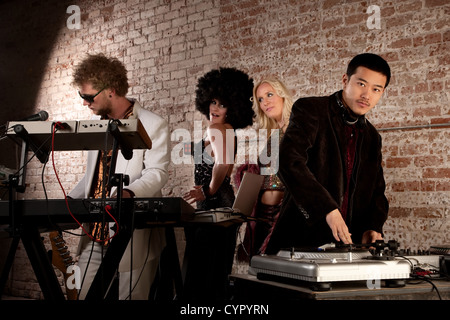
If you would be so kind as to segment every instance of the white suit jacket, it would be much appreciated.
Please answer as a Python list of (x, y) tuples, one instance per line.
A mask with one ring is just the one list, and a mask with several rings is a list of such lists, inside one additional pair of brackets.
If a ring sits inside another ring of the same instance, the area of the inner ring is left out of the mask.
[[(122, 155), (120, 151), (118, 152), (115, 172), (124, 174), (129, 176), (130, 182), (128, 186), (124, 186), (124, 188), (132, 191), (136, 197), (159, 197), (162, 195), (161, 190), (168, 180), (168, 168), (170, 160), (170, 141), (169, 128), (167, 123), (164, 119), (150, 111), (143, 109), (136, 100), (133, 109), (133, 115), (130, 119), (138, 118), (141, 122), (152, 142), (152, 149), (137, 149), (133, 150), (133, 155), (130, 160), (126, 160)], [(133, 269), (139, 269), (144, 263), (146, 258), (151, 259), (158, 257), (165, 245), (165, 234), (163, 228), (147, 228), (145, 229), (136, 229), (133, 234), (133, 249), (129, 243), (120, 263), (119, 268), (119, 272), (130, 271), (131, 260), (130, 257), (133, 256)], [(73, 198), (88, 198), (93, 180), (99, 151), (94, 150), (88, 152), (86, 172), (82, 179), (68, 195)], [(90, 241), (89, 237), (83, 236), (78, 248), (78, 255)], [(116, 186), (111, 189), (111, 197), (116, 196)]]

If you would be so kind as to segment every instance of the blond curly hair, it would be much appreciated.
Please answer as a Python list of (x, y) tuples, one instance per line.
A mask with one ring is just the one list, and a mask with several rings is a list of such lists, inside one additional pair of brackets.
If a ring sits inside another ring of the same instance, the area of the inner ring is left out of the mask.
[(117, 95), (123, 97), (127, 94), (129, 87), (127, 75), (127, 71), (123, 63), (116, 58), (109, 58), (102, 54), (93, 55), (89, 54), (79, 65), (77, 65), (74, 71), (72, 84), (80, 86), (86, 83), (92, 84), (93, 88), (99, 90), (106, 88), (114, 89)]

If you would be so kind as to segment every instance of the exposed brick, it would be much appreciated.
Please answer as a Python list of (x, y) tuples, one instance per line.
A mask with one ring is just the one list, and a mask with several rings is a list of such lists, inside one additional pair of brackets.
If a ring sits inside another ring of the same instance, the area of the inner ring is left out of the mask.
[(402, 157), (393, 157), (386, 159), (386, 167), (391, 168), (403, 168), (409, 166), (411, 162), (411, 160), (410, 158)]
[(413, 44), (415, 47), (420, 46), (432, 44), (436, 43), (440, 43), (442, 40), (442, 34), (440, 33), (433, 33), (435, 34), (430, 34), (423, 36), (414, 38), (413, 40)]
[(413, 214), (415, 217), (426, 218), (442, 218), (442, 212), (433, 208), (425, 207), (421, 207), (417, 208), (414, 208), (413, 210)]
[(449, 179), (450, 177), (450, 168), (436, 168), (438, 169), (431, 168), (427, 168), (429, 169), (425, 169), (423, 175), (424, 178), (443, 179)]
[[(192, 131), (193, 121), (204, 118), (194, 108), (195, 83), (202, 74), (219, 66), (233, 66), (247, 71), (256, 81), (270, 74), (280, 77), (294, 93), (294, 98), (310, 95), (325, 95), (341, 88), (342, 75), (349, 60), (355, 54), (368, 51), (380, 54), (391, 64), (392, 78), (385, 96), (368, 117), (375, 127), (394, 130), (379, 131), (383, 139), (384, 167), (391, 210), (385, 229), (386, 238), (397, 237), (411, 247), (426, 246), (448, 242), (448, 200), (450, 196), (450, 149), (448, 128), (394, 128), (415, 125), (450, 123), (450, 111), (447, 93), (450, 89), (448, 13), (450, 9), (448, 0), (417, 0), (379, 1), (381, 29), (369, 30), (366, 26), (368, 1), (314, 0), (303, 1), (235, 0), (220, 1), (192, 0), (167, 1), (153, 0), (111, 0), (105, 1), (79, 0), (78, 4), (82, 11), (81, 30), (61, 29), (49, 57), (43, 57), (37, 49), (21, 60), (48, 61), (41, 77), (30, 78), (33, 83), (41, 83), (36, 101), (29, 102), (37, 109), (50, 111), (51, 119), (90, 119), (91, 113), (81, 103), (76, 91), (70, 84), (72, 67), (89, 52), (102, 52), (116, 56), (127, 65), (131, 84), (130, 95), (142, 101), (145, 107), (158, 113), (170, 123), (171, 130), (182, 127)], [(57, 1), (47, 6), (32, 0), (27, 0), (22, 3), (7, 1), (0, 4), (1, 20), (0, 35), (8, 39), (2, 49), (19, 48), (27, 25), (43, 25), (40, 40), (46, 39), (47, 28), (54, 28), (48, 21), (63, 2)], [(86, 152), (58, 152), (55, 159), (59, 175), (66, 190), (72, 189), (84, 174)], [(13, 288), (9, 291), (30, 297), (43, 299), (22, 247), (16, 257)], [(179, 196), (193, 185), (193, 167), (170, 165), (170, 180), (162, 192), (167, 196)], [(42, 165), (33, 158), (28, 167), (26, 199), (44, 198), (40, 177)], [(48, 167), (45, 173), (47, 195), (51, 198), (62, 198), (62, 192), (52, 169)], [(3, 103), (0, 114), (4, 123), (17, 106)], [(184, 238), (181, 231), (177, 236), (181, 258), (184, 248)], [(68, 236), (72, 253), (76, 250), (78, 238)], [(10, 62), (1, 56), (0, 63), (5, 66)], [(21, 83), (18, 95), (26, 96)], [(21, 13), (20, 24), (13, 18)], [(21, 81), (29, 80), (27, 70)]]
[(390, 216), (396, 218), (404, 217), (408, 217), (411, 213), (411, 209), (407, 208), (405, 208), (391, 207), (389, 211)]
[(444, 0), (426, 0), (425, 2), (425, 6), (428, 7), (446, 6), (448, 6), (448, 1)]
[(450, 181), (437, 181), (436, 184), (436, 191), (442, 191), (449, 192), (450, 190)]

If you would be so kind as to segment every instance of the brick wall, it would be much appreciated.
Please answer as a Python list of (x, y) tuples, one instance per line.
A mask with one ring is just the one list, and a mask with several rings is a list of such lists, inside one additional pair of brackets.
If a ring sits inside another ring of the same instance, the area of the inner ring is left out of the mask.
[[(207, 1), (186, 0), (174, 1), (163, 0), (95, 1), (84, 0), (51, 7), (50, 11), (62, 18), (62, 23), (46, 62), (35, 100), (35, 110), (48, 110), (51, 120), (88, 119), (91, 113), (82, 105), (75, 89), (70, 85), (72, 68), (86, 53), (102, 52), (116, 56), (126, 64), (131, 84), (129, 95), (141, 101), (145, 107), (161, 115), (169, 122), (171, 130), (182, 128), (192, 131), (194, 122), (203, 118), (194, 109), (194, 91), (197, 78), (214, 67), (231, 66), (247, 71), (256, 81), (267, 75), (278, 75), (292, 90), (295, 98), (311, 95), (327, 95), (341, 88), (341, 78), (349, 59), (356, 54), (369, 51), (383, 55), (391, 65), (393, 76), (385, 96), (368, 117), (380, 131), (383, 138), (384, 166), (391, 209), (385, 229), (386, 239), (398, 239), (404, 248), (427, 249), (431, 245), (449, 243), (450, 211), (449, 128), (435, 126), (450, 122), (449, 96), (450, 78), (448, 74), (450, 33), (448, 28), (450, 5), (447, 0), (353, 1), (322, 0), (318, 1), (225, 0)], [(64, 188), (69, 191), (83, 175), (85, 152), (57, 152), (55, 156), (56, 166)], [(33, 276), (22, 249), (16, 260), (9, 287), (13, 294), (41, 298), (38, 286), (29, 284)], [(178, 196), (193, 184), (192, 166), (170, 164), (170, 181), (163, 190), (165, 196)], [(40, 176), (43, 165), (33, 159), (29, 166), (27, 193), (23, 197), (30, 199), (44, 197)], [(49, 164), (45, 169), (46, 190), (49, 198), (62, 198), (62, 192), (55, 180), (53, 170)], [(64, 11), (72, 3), (81, 9), (80, 29), (71, 29), (71, 14)], [(44, 13), (28, 16), (29, 24), (46, 29)], [(24, 33), (22, 24), (9, 25), (8, 32)], [(15, 9), (14, 1), (0, 5), (0, 12)], [(77, 240), (68, 236), (71, 252), (75, 251)], [(180, 252), (183, 248), (183, 233), (178, 233)], [(27, 0), (30, 10), (38, 4)], [(18, 112), (11, 105), (9, 112)]]
[[(376, 127), (382, 129), (385, 174), (391, 209), (385, 229), (386, 239), (397, 239), (403, 246), (415, 249), (427, 249), (430, 245), (450, 243), (450, 223), (449, 216), (450, 192), (449, 147), (450, 97), (449, 92), (450, 78), (448, 73), (450, 60), (449, 3), (445, 1), (293, 1), (224, 1), (221, 14), (222, 62), (249, 70), (256, 80), (272, 73), (282, 78), (293, 91), (296, 98), (311, 95), (329, 94), (341, 88), (341, 78), (350, 57), (362, 52), (373, 52), (382, 55), (391, 65), (393, 76), (385, 96), (367, 117)], [(377, 28), (376, 11), (367, 11), (371, 3), (379, 7), (379, 29)], [(422, 126), (444, 124), (448, 126), (428, 128)]]

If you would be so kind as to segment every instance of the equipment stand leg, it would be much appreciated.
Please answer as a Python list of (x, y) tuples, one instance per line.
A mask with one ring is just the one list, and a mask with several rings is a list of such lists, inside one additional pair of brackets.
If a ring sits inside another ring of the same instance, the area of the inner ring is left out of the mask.
[(183, 298), (183, 283), (175, 238), (174, 229), (171, 225), (165, 228), (166, 246), (161, 254), (159, 265), (159, 270), (152, 285), (149, 297), (149, 300), (166, 301), (174, 300), (174, 293), (176, 299), (179, 300)]
[(33, 228), (27, 228), (23, 230), (21, 237), (22, 242), (26, 250), (27, 254), (43, 293), (45, 299), (51, 301), (56, 301), (65, 300), (65, 298), (55, 273), (52, 265), (37, 229)]
[(11, 243), (8, 255), (4, 265), (0, 279), (0, 300), (3, 293), (14, 259), (20, 239), (19, 237), (13, 237)]

